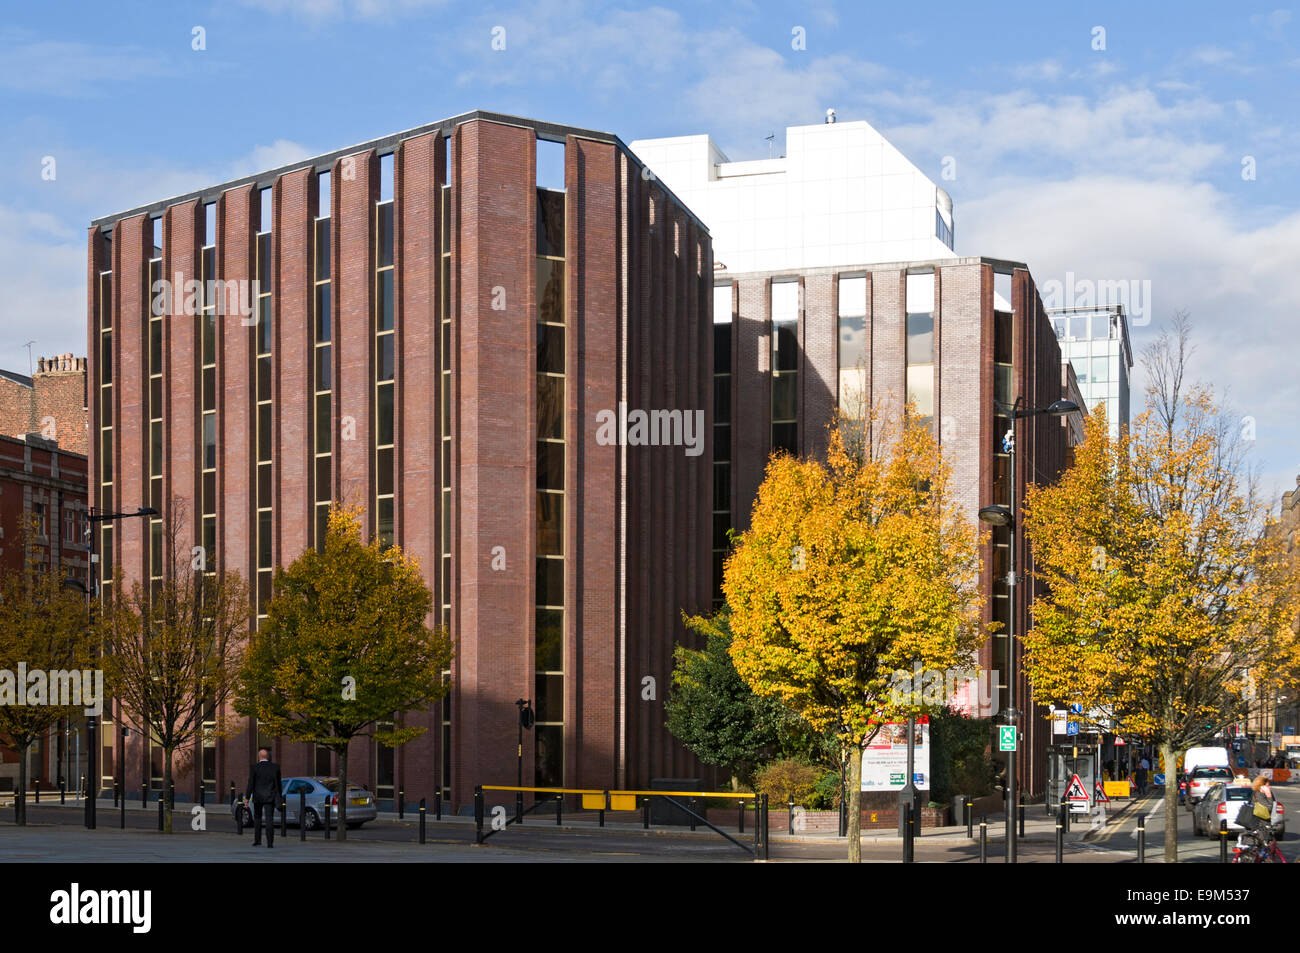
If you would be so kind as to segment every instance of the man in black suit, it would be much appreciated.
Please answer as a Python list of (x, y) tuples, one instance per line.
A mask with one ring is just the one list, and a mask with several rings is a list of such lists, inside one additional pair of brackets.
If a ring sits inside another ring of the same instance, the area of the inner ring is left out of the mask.
[(253, 803), (254, 825), (254, 837), (253, 846), (260, 846), (264, 818), (267, 828), (267, 848), (273, 848), (274, 828), (273, 812), (281, 796), (281, 772), (279, 766), (269, 760), (269, 749), (263, 747), (258, 750), (259, 760), (250, 773), (245, 795)]

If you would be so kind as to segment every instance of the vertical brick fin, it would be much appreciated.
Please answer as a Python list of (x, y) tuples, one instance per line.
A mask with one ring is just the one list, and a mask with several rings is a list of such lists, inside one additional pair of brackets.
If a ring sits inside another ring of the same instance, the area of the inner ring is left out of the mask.
[(378, 159), (373, 151), (342, 158), (331, 181), (331, 191), (339, 194), (338, 244), (347, 252), (335, 257), (340, 266), (333, 279), (336, 322), (333, 347), (338, 351), (335, 399), (338, 416), (334, 430), (335, 500), (362, 508), (362, 532), (367, 539), (374, 532), (372, 457), (374, 310), (374, 205), (378, 195)]
[(732, 426), (735, 457), (732, 468), (735, 506), (731, 523), (739, 533), (749, 529), (751, 508), (762, 480), (771, 446), (771, 411), (772, 389), (771, 367), (770, 280), (760, 279), (739, 280), (737, 311), (733, 326), (735, 364), (733, 370), (736, 395), (745, 395), (743, 404), (734, 404)]
[[(516, 697), (534, 697), (527, 678), (532, 668), (534, 541), (534, 487), (536, 368), (533, 346), (536, 316), (534, 302), (535, 246), (534, 135), (530, 130), (475, 119), (458, 127), (455, 134), (459, 163), (453, 183), (459, 205), (456, 353), (458, 402), (452, 427), (459, 441), (456, 477), (458, 518), (453, 554), (458, 568), (454, 600), (458, 605), (459, 672), (462, 684), (476, 686), (477, 698), (457, 709), (459, 756), (453, 775), (456, 801), (468, 802), (474, 784), (515, 777)], [(495, 573), (488, 563), (494, 546), (505, 547), (507, 570)], [(507, 310), (491, 310), (494, 286), (505, 290)], [(525, 782), (532, 777), (531, 760), (525, 747)]]
[(272, 358), (273, 383), (273, 473), (277, 490), (273, 518), (277, 543), (275, 565), (287, 565), (300, 556), (308, 546), (308, 529), (314, 519), (309, 476), (313, 460), (310, 421), (312, 403), (311, 361), (313, 356), (313, 297), (311, 259), (313, 223), (309, 204), (316, 178), (311, 169), (304, 167), (279, 178), (274, 237), (277, 285), (275, 291), (275, 335)]
[(904, 272), (874, 272), (872, 286), (872, 323), (873, 343), (872, 366), (872, 402), (881, 410), (881, 419), (888, 421), (899, 421), (906, 403), (905, 354), (906, 324), (906, 282)]
[(199, 440), (201, 359), (198, 335), (198, 316), (186, 314), (185, 282), (199, 279), (199, 240), (202, 209), (196, 200), (179, 205), (171, 206), (164, 212), (163, 273), (174, 285), (171, 312), (164, 317), (165, 381), (164, 417), (165, 421), (164, 506), (169, 510), (174, 499), (183, 500), (188, 509), (187, 518), (179, 544), (189, 546), (198, 538), (201, 521)]
[(570, 388), (566, 396), (569, 440), (566, 473), (566, 537), (571, 543), (565, 602), (572, 607), (566, 620), (566, 644), (573, 648), (566, 656), (566, 723), (572, 727), (566, 740), (567, 776), (580, 787), (603, 787), (615, 784), (615, 724), (618, 557), (618, 446), (598, 444), (596, 415), (603, 410), (617, 414), (619, 369), (617, 151), (610, 145), (569, 136), (566, 151), (566, 187), (569, 197), (566, 243), (570, 279), (567, 284), (569, 327), (567, 345)]
[(988, 454), (981, 455), (981, 417), (985, 410), (981, 384), (981, 370), (985, 361), (980, 293), (983, 269), (980, 265), (946, 266), (937, 270), (941, 284), (938, 295), (942, 341), (936, 352), (936, 395), (939, 412), (939, 432), (943, 452), (952, 469), (951, 490), (958, 504), (971, 521), (977, 521), (978, 508), (989, 498), (983, 492), (984, 470), (988, 470), (989, 490), (991, 494), (991, 459)]
[[(245, 300), (253, 310), (250, 316), (239, 315), (237, 307), (229, 306), (227, 315), (219, 315), (220, 339), (218, 361), (218, 541), (221, 554), (220, 567), (240, 574), (254, 594), (256, 583), (255, 550), (255, 452), (256, 440), (255, 393), (255, 354), (257, 305), (249, 285), (255, 273), (256, 192), (250, 184), (226, 191), (219, 203), (218, 271), (223, 281), (250, 290), (242, 292), (241, 305)], [(246, 782), (248, 768), (254, 759), (250, 732), (245, 730), (218, 742), (218, 788), (223, 797), (227, 796), (230, 780), (241, 786)], [(169, 433), (175, 424), (167, 418), (165, 428)], [(254, 623), (251, 605), (248, 626)]]
[[(114, 382), (116, 412), (114, 437), (121, 466), (114, 471), (115, 489), (125, 511), (130, 512), (148, 503), (148, 438), (146, 365), (148, 350), (149, 291), (146, 286), (148, 252), (146, 242), (151, 243), (148, 217), (142, 215), (123, 220), (115, 227), (114, 245), (117, 262), (113, 285), (117, 302), (114, 331), (114, 340), (119, 366)], [(134, 583), (146, 578), (144, 537), (149, 521), (142, 519), (116, 521), (114, 534), (127, 589)]]
[[(436, 466), (441, 450), (435, 397), (441, 387), (438, 361), (440, 244), (437, 230), (440, 184), (437, 172), (443, 137), (435, 132), (402, 142), (395, 170), (398, 292), (396, 433), (395, 480), (400, 481), (397, 492), (396, 538), (406, 553), (418, 559), (427, 584), (435, 593), (440, 566), (439, 540), (434, 530), (441, 503)], [(399, 782), (408, 791), (434, 791), (440, 746), (440, 706), (434, 704), (429, 711), (407, 716), (407, 723), (428, 729), (420, 737), (397, 750)], [(441, 615), (436, 601), (426, 623), (436, 625)]]

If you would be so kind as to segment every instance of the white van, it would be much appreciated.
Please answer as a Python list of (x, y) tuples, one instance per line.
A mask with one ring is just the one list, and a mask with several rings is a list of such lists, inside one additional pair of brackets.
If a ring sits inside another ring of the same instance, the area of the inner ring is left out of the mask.
[(1186, 805), (1189, 809), (1204, 796), (1209, 787), (1216, 783), (1230, 782), (1233, 777), (1228, 750), (1223, 747), (1195, 747), (1187, 750), (1184, 755), (1184, 774), (1187, 780)]

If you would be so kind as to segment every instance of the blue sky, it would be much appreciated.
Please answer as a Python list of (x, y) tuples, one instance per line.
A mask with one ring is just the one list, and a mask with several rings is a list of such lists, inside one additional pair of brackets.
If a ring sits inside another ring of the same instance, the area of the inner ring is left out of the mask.
[[(701, 2), (653, 6), (545, 1), (514, 4), (430, 2), (426, 0), (228, 0), (219, 4), (52, 3), (10, 6), (0, 33), (0, 263), (0, 366), (25, 372), (32, 353), (84, 352), (85, 229), (92, 218), (479, 107), (609, 131), (625, 139), (709, 132), (733, 160), (767, 155), (766, 136), (788, 125), (819, 122), (829, 106), (844, 120), (867, 119), (955, 198), (957, 252), (1026, 260), (1037, 279), (1151, 280), (1151, 323), (1132, 329), (1138, 350), (1179, 309), (1190, 312), (1198, 343), (1196, 369), (1254, 423), (1257, 462), (1270, 488), (1290, 488), (1300, 467), (1300, 375), (1295, 372), (1300, 291), (1293, 278), (1300, 246), (1300, 17), (1278, 4), (1079, 4), (918, 4)], [(940, 180), (944, 157), (952, 157), (956, 179)], [(505, 50), (491, 48), (495, 27), (504, 27)], [(792, 49), (795, 27), (803, 27), (806, 49)], [(53, 181), (41, 177), (46, 156), (55, 158)], [(193, 50), (195, 27), (202, 27), (205, 49)]]

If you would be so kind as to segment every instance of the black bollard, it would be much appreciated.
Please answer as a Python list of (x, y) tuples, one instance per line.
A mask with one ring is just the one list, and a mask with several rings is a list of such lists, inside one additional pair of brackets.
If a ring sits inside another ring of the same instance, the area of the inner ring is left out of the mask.
[(980, 847), (980, 863), (983, 864), (987, 863), (987, 816), (982, 814), (980, 824), (980, 833), (979, 837)]
[(200, 785), (199, 792), (199, 805), (202, 807), (206, 807), (206, 783)]
[(769, 805), (767, 794), (761, 794), (760, 808), (762, 819), (762, 851), (764, 860), (769, 859), (770, 851)]
[(744, 834), (745, 807), (744, 799), (738, 799), (739, 810), (738, 811), (738, 833)]
[(147, 782), (141, 784), (141, 803), (142, 809), (147, 809), (148, 795), (148, 787)]
[(422, 845), (426, 843), (426, 798), (421, 798), (419, 805), (419, 843)]
[(306, 794), (305, 790), (300, 790), (299, 795), (298, 823), (300, 831), (300, 842), (306, 841), (306, 830), (305, 819), (306, 809), (305, 798)]
[(967, 799), (964, 806), (965, 820), (968, 838), (973, 838), (973, 800)]
[(399, 820), (404, 820), (404, 790), (399, 787), (397, 801), (397, 809)]
[(163, 833), (165, 825), (165, 805), (163, 792), (160, 791), (158, 797), (158, 831)]
[(1061, 813), (1056, 826), (1056, 863), (1063, 863), (1063, 848), (1065, 827), (1068, 823), (1068, 804), (1063, 803), (1060, 810)]
[(327, 799), (324, 804), (324, 839), (328, 841), (330, 838), (331, 814), (331, 802)]
[(442, 796), (440, 790), (435, 796), (434, 802), (435, 804), (435, 820), (440, 821), (442, 816)]
[(1070, 815), (1070, 806), (1068, 801), (1063, 796), (1062, 801), (1062, 806), (1064, 822), (1064, 829), (1067, 834), (1069, 831), (1071, 818)]
[(174, 782), (169, 782), (168, 791), (168, 797), (167, 801), (169, 809), (174, 810), (175, 804), (175, 791)]
[(558, 794), (556, 796), (556, 826), (562, 826), (562, 795)]
[(650, 801), (648, 797), (643, 797), (642, 802), (643, 824), (643, 829), (649, 830), (650, 826)]
[(1139, 816), (1137, 827), (1137, 839), (1138, 843), (1137, 854), (1138, 852), (1137, 862), (1141, 864), (1145, 862), (1145, 816)]
[(113, 806), (115, 809), (118, 805), (119, 797), (119, 784), (116, 778), (114, 779), (112, 788), (113, 792)]
[(280, 807), (281, 819), (281, 838), (287, 838), (287, 798), (282, 794)]
[(912, 863), (914, 859), (914, 809), (912, 803), (907, 803), (904, 807), (904, 826), (903, 863)]
[(1229, 833), (1226, 820), (1221, 820), (1219, 833), (1220, 837), (1220, 862), (1225, 864), (1228, 863), (1228, 839)]
[(474, 793), (474, 812), (476, 828), (476, 843), (481, 844), (483, 840), (484, 802), (483, 792), (481, 786), (476, 786)]
[(795, 805), (792, 793), (788, 797), (787, 807), (788, 815), (788, 835), (792, 836), (795, 832), (794, 827), (794, 809)]
[(243, 807), (242, 802), (237, 804), (234, 811), (237, 835), (242, 836), (244, 827), (243, 820)]
[(236, 801), (236, 785), (234, 781), (230, 781), (230, 802), (233, 806)]
[(59, 781), (60, 797), (60, 806), (64, 805), (66, 802), (66, 785), (64, 779), (60, 777)]
[(691, 815), (689, 825), (690, 832), (695, 832), (696, 828), (695, 814), (699, 813), (696, 809), (697, 805), (696, 799), (692, 797), (690, 801), (690, 807)]
[(40, 779), (35, 777), (34, 783), (35, 804), (39, 805), (40, 801)]

